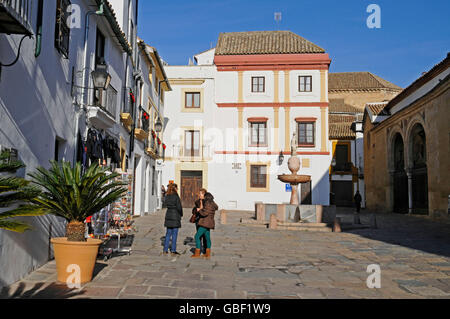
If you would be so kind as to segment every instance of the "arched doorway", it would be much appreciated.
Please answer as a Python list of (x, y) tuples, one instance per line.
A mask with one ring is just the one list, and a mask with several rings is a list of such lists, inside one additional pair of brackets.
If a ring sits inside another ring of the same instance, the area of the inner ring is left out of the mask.
[(412, 183), (412, 195), (413, 213), (421, 213), (428, 214), (428, 188), (427, 165), (426, 140), (425, 132), (423, 126), (420, 124), (415, 124), (410, 134), (409, 155)]
[(394, 168), (393, 181), (394, 212), (404, 214), (408, 213), (408, 178), (405, 170), (404, 149), (404, 145), (402, 136), (398, 133), (394, 136), (393, 143), (393, 156), (392, 156)]

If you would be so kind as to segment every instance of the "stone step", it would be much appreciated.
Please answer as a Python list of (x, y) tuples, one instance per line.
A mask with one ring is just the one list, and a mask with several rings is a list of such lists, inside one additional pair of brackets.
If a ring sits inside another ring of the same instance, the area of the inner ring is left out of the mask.
[(286, 230), (301, 231), (322, 232), (333, 232), (332, 228), (327, 226), (327, 224), (323, 223), (296, 223), (282, 222), (278, 222), (277, 225), (277, 229), (280, 230)]
[(276, 224), (279, 226), (285, 226), (302, 227), (325, 227), (328, 225), (325, 223), (304, 223), (284, 222), (280, 222), (280, 221)]
[(240, 222), (241, 225), (248, 226), (266, 228), (268, 228), (269, 223), (265, 221), (260, 221), (253, 219), (241, 219)]

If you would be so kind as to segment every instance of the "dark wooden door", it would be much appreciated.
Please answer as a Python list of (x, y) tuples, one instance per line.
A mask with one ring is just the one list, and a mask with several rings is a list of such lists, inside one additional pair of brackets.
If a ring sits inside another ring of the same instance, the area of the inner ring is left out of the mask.
[(428, 182), (427, 169), (426, 167), (419, 169), (413, 170), (412, 175), (412, 189), (413, 207), (414, 213), (424, 213), (424, 214), (428, 213)]
[(312, 203), (311, 186), (311, 182), (307, 182), (309, 183), (305, 183), (301, 184), (301, 195), (300, 193), (301, 199), (301, 204), (307, 205), (311, 205)]
[(353, 205), (353, 182), (351, 181), (332, 181), (331, 186), (331, 190), (334, 195), (333, 198), (333, 204), (337, 206), (344, 207), (352, 207)]
[(181, 199), (183, 208), (191, 208), (195, 206), (195, 200), (197, 200), (199, 191), (202, 187), (202, 176), (188, 176), (194, 174), (186, 174), (184, 177), (182, 173), (181, 180)]
[(404, 214), (408, 213), (408, 177), (404, 171), (397, 171), (394, 175), (394, 186), (393, 190), (394, 192), (394, 212)]

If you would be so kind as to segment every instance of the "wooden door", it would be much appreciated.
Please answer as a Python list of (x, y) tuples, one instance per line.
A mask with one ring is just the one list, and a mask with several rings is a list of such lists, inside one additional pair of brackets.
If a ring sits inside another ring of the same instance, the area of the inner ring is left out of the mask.
[(195, 202), (198, 198), (199, 191), (202, 187), (202, 176), (181, 176), (181, 193), (180, 195), (182, 203), (183, 208), (191, 208), (195, 206)]
[(408, 213), (409, 204), (408, 201), (408, 177), (404, 171), (399, 171), (394, 174), (394, 183), (393, 187), (394, 197), (394, 212), (404, 214)]
[(350, 207), (354, 206), (353, 199), (353, 182), (351, 181), (332, 181), (331, 186), (331, 190), (334, 195), (334, 199), (333, 204), (337, 206), (346, 207)]

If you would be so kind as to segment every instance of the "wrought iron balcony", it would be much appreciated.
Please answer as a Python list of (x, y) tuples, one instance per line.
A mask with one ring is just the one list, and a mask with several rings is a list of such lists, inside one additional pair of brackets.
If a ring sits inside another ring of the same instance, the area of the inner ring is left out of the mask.
[(332, 172), (341, 173), (347, 173), (351, 174), (352, 172), (353, 163), (349, 162), (341, 163), (338, 162), (332, 169)]
[(0, 0), (0, 33), (13, 34), (32, 35), (33, 33), (31, 25), (32, 0)]
[(183, 146), (179, 145), (173, 147), (173, 158), (182, 161), (190, 161), (194, 162), (199, 161), (206, 161), (211, 160), (211, 150), (209, 145), (202, 145), (199, 149), (195, 150), (187, 149)]

